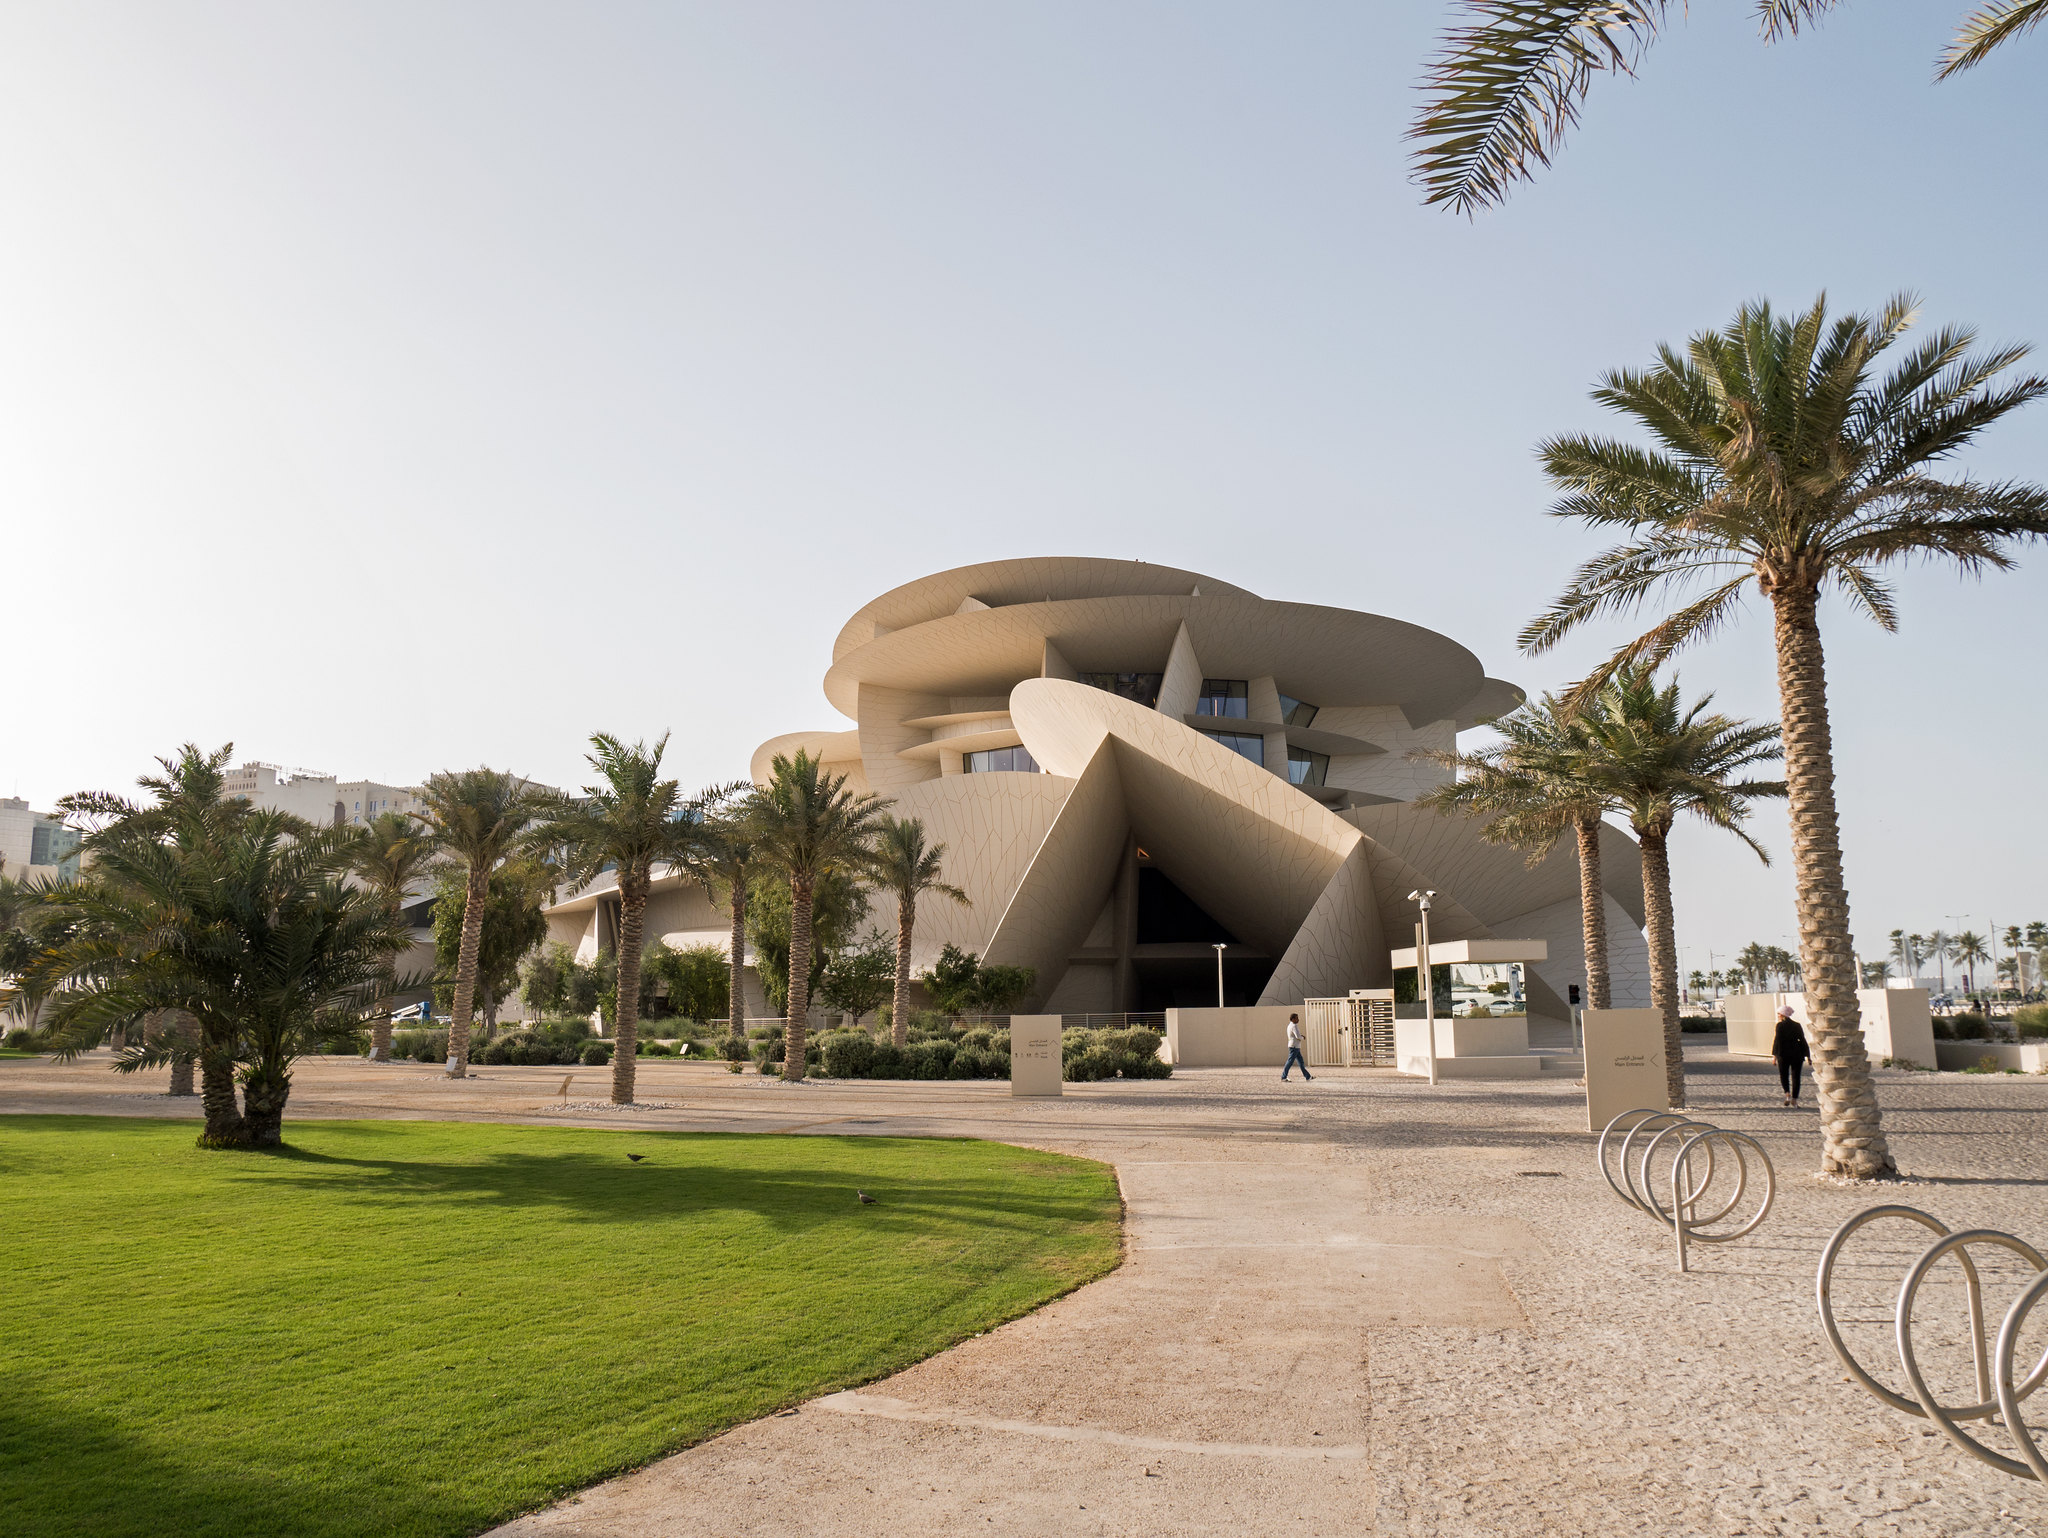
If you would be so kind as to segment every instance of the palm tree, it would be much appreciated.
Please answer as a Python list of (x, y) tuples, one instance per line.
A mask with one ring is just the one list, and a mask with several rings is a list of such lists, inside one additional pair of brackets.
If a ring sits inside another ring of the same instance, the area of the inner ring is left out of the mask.
[(1897, 612), (1879, 570), (1914, 559), (1947, 559), (1969, 574), (2013, 565), (2008, 546), (2048, 534), (2048, 492), (2030, 485), (1932, 473), (1995, 422), (2048, 390), (2035, 376), (1993, 387), (1991, 381), (2025, 355), (2021, 347), (1970, 357), (1973, 332), (1946, 329), (1921, 345), (1880, 381), (1872, 368), (1913, 323), (1912, 302), (1896, 298), (1879, 317), (1848, 315), (1828, 326), (1824, 298), (1799, 317), (1779, 318), (1765, 302), (1745, 306), (1727, 329), (1695, 336), (1685, 354), (1664, 347), (1654, 370), (1610, 372), (1594, 398), (1639, 422), (1659, 443), (1652, 449), (1582, 435), (1553, 439), (1541, 449), (1548, 474), (1565, 493), (1554, 514), (1630, 531), (1632, 539), (1585, 562), (1552, 609), (1522, 632), (1524, 650), (1541, 653), (1596, 616), (1629, 613), (1662, 591), (1710, 577), (1710, 590), (1685, 602), (1579, 686), (1590, 691), (1625, 662), (1659, 662), (1683, 645), (1712, 636), (1730, 621), (1752, 581), (1773, 607), (1803, 973), (1807, 986), (1825, 1170), (1860, 1178), (1894, 1175), (1862, 1041), (1840, 849), (1818, 600), (1827, 587), (1890, 630)]
[(1735, 958), (1743, 979), (1751, 992), (1762, 991), (1769, 975), (1770, 961), (1770, 951), (1759, 942), (1751, 942)]
[(743, 781), (706, 788), (696, 799), (704, 810), (693, 841), (682, 857), (682, 866), (696, 878), (710, 901), (727, 903), (730, 925), (728, 960), (728, 1036), (735, 1040), (744, 1040), (746, 1011), (744, 985), (747, 921), (747, 892), (752, 873), (753, 846), (739, 798), (750, 788)]
[[(1424, 145), (1415, 155), (1415, 178), (1426, 190), (1425, 203), (1444, 203), (1457, 213), (1504, 202), (1512, 183), (1532, 180), (1537, 166), (1547, 166), (1578, 118), (1594, 76), (1605, 71), (1633, 75), (1671, 9), (1669, 0), (1465, 0), (1473, 21), (1451, 29), (1428, 71), (1427, 98), (1409, 135)], [(1965, 19), (1941, 60), (1936, 76), (1943, 79), (1975, 66), (1998, 47), (2048, 18), (2048, 0), (1980, 0), (1979, 8)], [(1838, 0), (1756, 0), (1765, 41), (1776, 42), (1833, 7)]]
[[(208, 753), (189, 741), (173, 756), (157, 758), (161, 773), (138, 776), (137, 786), (150, 797), (143, 803), (108, 792), (78, 792), (61, 797), (56, 805), (69, 821), (84, 825), (89, 832), (81, 849), (91, 855), (112, 841), (140, 839), (171, 843), (205, 841), (226, 831), (254, 811), (244, 798), (225, 796), (225, 771), (233, 756), (232, 741)], [(144, 1024), (145, 1042), (153, 1041), (168, 1026), (169, 1095), (192, 1096), (195, 1060), (202, 1080), (202, 1100), (224, 1129), (236, 1112), (232, 1061), (205, 1052), (203, 1029), (187, 1013), (173, 1009), (155, 1013)], [(310, 831), (311, 825), (294, 822), (294, 831)]]
[(1487, 841), (1524, 850), (1532, 867), (1541, 862), (1568, 831), (1574, 838), (1578, 859), (1587, 1006), (1596, 1009), (1609, 1009), (1611, 996), (1600, 844), (1602, 817), (1615, 803), (1588, 771), (1589, 745), (1582, 722), (1557, 696), (1545, 695), (1539, 702), (1529, 703), (1492, 723), (1503, 740), (1474, 753), (1423, 749), (1410, 756), (1454, 770), (1458, 777), (1418, 798), (1419, 804), (1441, 811), (1488, 817), (1480, 835)]
[(1966, 930), (1954, 936), (1952, 955), (1959, 968), (1970, 968), (1974, 982), (1974, 969), (1990, 959), (1985, 937), (1971, 930)]
[(448, 1041), (447, 1075), (466, 1077), (476, 989), (478, 954), (490, 875), (498, 866), (531, 843), (534, 823), (558, 811), (563, 798), (512, 773), (483, 767), (472, 770), (432, 774), (419, 793), (417, 818), (438, 848), (465, 874), (465, 908)]
[[(169, 838), (127, 837), (98, 844), (91, 875), (69, 899), (80, 920), (71, 939), (45, 952), (35, 968), (48, 993), (58, 1057), (68, 1059), (156, 1012), (177, 1008), (200, 1022), (203, 1061), (242, 1064), (240, 1109), (230, 1080), (225, 1107), (214, 1104), (215, 1082), (209, 1075), (203, 1147), (278, 1146), (295, 1058), (357, 1028), (361, 1010), (383, 984), (393, 957), (410, 943), (402, 922), (375, 894), (344, 882), (357, 840), (348, 829), (314, 829), (289, 814), (265, 810), (213, 825), (188, 809)], [(122, 1071), (158, 1066), (185, 1049), (161, 1037), (120, 1051), (115, 1065)]]
[(1755, 799), (1785, 795), (1784, 782), (1737, 778), (1744, 770), (1781, 757), (1776, 724), (1745, 722), (1710, 711), (1711, 693), (1686, 707), (1676, 678), (1660, 687), (1650, 666), (1631, 664), (1615, 672), (1588, 703), (1584, 717), (1589, 772), (1629, 817), (1640, 846), (1653, 1007), (1663, 1016), (1669, 1107), (1685, 1107), (1684, 1065), (1668, 840), (1678, 817), (1689, 815), (1737, 836), (1767, 864), (1769, 855), (1742, 827)]
[(911, 984), (910, 961), (918, 896), (928, 892), (971, 907), (971, 901), (962, 890), (941, 880), (945, 844), (926, 846), (924, 825), (917, 819), (883, 818), (875, 849), (874, 874), (879, 884), (896, 894), (898, 913), (891, 1029), (893, 1043), (900, 1048), (906, 1044)]
[[(394, 918), (401, 914), (414, 885), (431, 870), (440, 854), (429, 831), (409, 814), (391, 811), (376, 814), (361, 830), (352, 866), (354, 875), (375, 894)], [(373, 1014), (371, 1062), (389, 1062), (396, 961), (394, 957)]]
[(1941, 992), (1946, 993), (1946, 965), (1954, 953), (1954, 939), (1945, 930), (1937, 929), (1926, 936), (1924, 942), (1923, 959), (1936, 959), (1938, 966), (1938, 979)]
[(1706, 992), (1709, 986), (1708, 974), (1696, 969), (1689, 974), (1687, 981), (1695, 1002), (1700, 1002), (1700, 996)]
[(682, 796), (678, 781), (659, 775), (668, 736), (666, 732), (650, 747), (642, 741), (628, 746), (612, 735), (598, 732), (589, 739), (595, 750), (586, 756), (601, 782), (584, 787), (583, 799), (564, 804), (536, 828), (535, 840), (562, 851), (562, 873), (572, 893), (585, 889), (605, 870), (615, 871), (620, 903), (616, 958), (616, 1020), (611, 1099), (617, 1105), (633, 1104), (645, 912), (657, 864), (683, 865), (692, 848), (703, 806)]
[(774, 756), (769, 781), (752, 791), (745, 808), (757, 863), (788, 876), (792, 911), (784, 1077), (795, 1082), (804, 1076), (813, 928), (812, 900), (819, 880), (830, 872), (868, 875), (874, 868), (874, 844), (882, 833), (887, 801), (876, 794), (856, 794), (846, 789), (846, 776), (830, 774), (801, 748), (794, 757)]

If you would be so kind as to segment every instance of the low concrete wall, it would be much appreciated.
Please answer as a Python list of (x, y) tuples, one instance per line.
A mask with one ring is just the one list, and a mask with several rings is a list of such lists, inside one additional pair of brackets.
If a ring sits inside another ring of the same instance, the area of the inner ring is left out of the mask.
[(1287, 1058), (1287, 1021), (1290, 1013), (1301, 1013), (1297, 1006), (1252, 1006), (1248, 1007), (1167, 1009), (1165, 1050), (1174, 1065), (1189, 1067), (1224, 1066), (1283, 1066)]
[(1938, 1041), (1933, 1044), (1939, 1068), (1950, 1072), (1977, 1067), (1984, 1057), (1997, 1058), (2001, 1069), (2032, 1073), (2048, 1071), (2048, 1043), (2036, 1042), (2017, 1043), (1984, 1041)]
[[(1866, 1050), (1873, 1064), (1892, 1058), (1931, 1068), (1936, 1066), (1936, 1048), (1925, 989), (1890, 988), (1858, 990), (1857, 995)], [(1777, 1010), (1789, 1004), (1802, 1027), (1808, 1024), (1806, 996), (1801, 992), (1730, 995), (1722, 1001), (1728, 1025), (1728, 1050), (1734, 1054), (1770, 1057)]]

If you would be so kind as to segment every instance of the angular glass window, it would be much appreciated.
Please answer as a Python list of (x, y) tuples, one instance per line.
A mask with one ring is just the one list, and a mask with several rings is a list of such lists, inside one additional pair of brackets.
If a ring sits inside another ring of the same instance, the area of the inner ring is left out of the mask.
[(1297, 747), (1290, 746), (1288, 750), (1288, 777), (1291, 784), (1321, 786), (1326, 783), (1326, 775), (1329, 760), (1328, 756)]
[(1039, 772), (1039, 767), (1022, 745), (968, 753), (964, 757), (964, 771), (970, 773), (1005, 772)]
[(1286, 724), (1305, 728), (1311, 725), (1318, 711), (1316, 706), (1283, 694), (1279, 695), (1282, 721)]
[(1113, 673), (1085, 673), (1081, 675), (1081, 682), (1150, 708), (1156, 708), (1163, 679), (1162, 673), (1117, 672)]
[(1210, 717), (1244, 719), (1247, 715), (1247, 680), (1203, 679), (1202, 694), (1197, 703), (1196, 714)]
[(1261, 735), (1218, 733), (1204, 733), (1214, 741), (1256, 764), (1264, 765), (1264, 739)]

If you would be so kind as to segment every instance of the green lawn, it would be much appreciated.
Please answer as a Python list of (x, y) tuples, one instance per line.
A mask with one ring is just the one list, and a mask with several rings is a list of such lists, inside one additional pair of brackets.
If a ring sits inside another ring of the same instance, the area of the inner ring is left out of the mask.
[(986, 1142), (691, 1134), (408, 1122), (287, 1122), (288, 1150), (272, 1155), (196, 1151), (193, 1122), (85, 1117), (0, 1117), (0, 1534), (37, 1535), (463, 1534), (795, 1400), (872, 1379), (1018, 1314), (1113, 1268), (1121, 1250), (1114, 1173), (1100, 1164)]
[(42, 1057), (43, 1053), (14, 1048), (0, 1047), (0, 1059), (25, 1059)]

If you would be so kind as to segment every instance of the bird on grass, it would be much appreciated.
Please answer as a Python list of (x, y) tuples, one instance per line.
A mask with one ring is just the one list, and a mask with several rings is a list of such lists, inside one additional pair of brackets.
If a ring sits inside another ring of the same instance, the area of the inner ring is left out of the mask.
[(649, 1156), (635, 1153), (630, 1153), (626, 1155), (629, 1161), (636, 1163), (641, 1162)]
[(857, 1190), (856, 1195), (860, 1204), (876, 1204), (877, 1199), (871, 1196), (863, 1190)]

